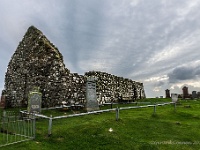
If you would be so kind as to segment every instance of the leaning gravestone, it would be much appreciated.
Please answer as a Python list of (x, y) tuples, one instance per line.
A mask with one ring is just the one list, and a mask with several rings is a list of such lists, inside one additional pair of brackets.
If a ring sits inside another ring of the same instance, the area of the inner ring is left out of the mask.
[(172, 102), (176, 103), (178, 100), (178, 94), (174, 93), (171, 93), (171, 96)]
[(99, 106), (97, 101), (96, 88), (96, 82), (94, 77), (89, 77), (87, 78), (86, 87), (86, 109), (88, 112), (93, 111), (99, 110)]
[(43, 93), (39, 92), (39, 88), (34, 88), (33, 91), (29, 92), (28, 101), (28, 112), (31, 113), (41, 113), (41, 108), (42, 94)]

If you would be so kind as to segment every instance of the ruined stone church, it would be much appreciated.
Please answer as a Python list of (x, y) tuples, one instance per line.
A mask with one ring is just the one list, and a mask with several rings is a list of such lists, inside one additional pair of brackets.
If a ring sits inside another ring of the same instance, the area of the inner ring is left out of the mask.
[(85, 75), (80, 75), (76, 73), (71, 73), (69, 69), (66, 68), (64, 63), (62, 54), (59, 51), (47, 38), (42, 32), (33, 26), (31, 26), (27, 31), (24, 36), (22, 40), (19, 44), (10, 61), (8, 65), (7, 70), (5, 77), (5, 86), (2, 95), (6, 97), (6, 102), (7, 106), (11, 107), (20, 106), (27, 106), (28, 97), (28, 93), (35, 87), (39, 87), (40, 91), (42, 94), (42, 107), (51, 107), (55, 106), (59, 104), (63, 101), (73, 101), (84, 104), (86, 102), (85, 97), (85, 88), (86, 80), (88, 76), (95, 76), (97, 80), (96, 79), (97, 89), (97, 99), (99, 103), (103, 103), (112, 101), (116, 101), (123, 100), (121, 101), (141, 99), (145, 98), (145, 94), (144, 90), (143, 83), (138, 82), (128, 79), (109, 74), (109, 73), (97, 71), (90, 71), (85, 73)]

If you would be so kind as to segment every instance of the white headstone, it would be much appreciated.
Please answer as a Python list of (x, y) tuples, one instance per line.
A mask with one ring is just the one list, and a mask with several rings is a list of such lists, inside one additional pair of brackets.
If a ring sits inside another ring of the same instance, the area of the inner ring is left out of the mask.
[(171, 93), (171, 98), (173, 103), (174, 101), (176, 103), (178, 100), (178, 94), (174, 93)]

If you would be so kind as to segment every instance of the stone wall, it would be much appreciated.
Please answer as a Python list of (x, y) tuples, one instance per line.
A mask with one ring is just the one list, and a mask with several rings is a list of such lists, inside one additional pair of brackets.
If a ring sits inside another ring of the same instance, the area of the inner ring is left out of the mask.
[(101, 103), (113, 101), (117, 101), (118, 99), (129, 100), (145, 98), (144, 88), (142, 83), (137, 82), (103, 72), (86, 72), (85, 75), (79, 75), (76, 73), (70, 73), (70, 70), (66, 68), (64, 63), (62, 54), (59, 51), (46, 37), (42, 32), (35, 27), (31, 26), (27, 31), (22, 40), (19, 44), (8, 65), (7, 70), (5, 77), (5, 88), (2, 94), (6, 96), (6, 102), (8, 107), (27, 106), (28, 94), (34, 87), (39, 87), (42, 94), (42, 107), (50, 107), (55, 106), (59, 104), (63, 101), (83, 103), (85, 103), (85, 88), (86, 80), (88, 76), (97, 76), (97, 95), (99, 103)]
[[(69, 79), (69, 74), (70, 74), (69, 70), (65, 68), (63, 61), (63, 57), (55, 46), (43, 35), (41, 31), (38, 30), (33, 26), (28, 29), (23, 39), (19, 44), (9, 63), (5, 77), (5, 87), (6, 93), (10, 102), (10, 106), (13, 107), (17, 105), (27, 105), (27, 99), (29, 91), (31, 91), (33, 87), (39, 87), (43, 95), (43, 101), (42, 106), (47, 107), (53, 106), (55, 105), (67, 97), (67, 90), (70, 85)], [(15, 99), (21, 102), (16, 102), (11, 98), (14, 94)]]
[(97, 91), (97, 99), (99, 102), (100, 103), (110, 102), (112, 101), (117, 102), (121, 100), (122, 101), (130, 100), (133, 101), (133, 100), (145, 98), (144, 88), (142, 83), (133, 81), (130, 79), (125, 78), (116, 76), (105, 72), (94, 71), (90, 71), (85, 73), (85, 76), (92, 76), (96, 77)]

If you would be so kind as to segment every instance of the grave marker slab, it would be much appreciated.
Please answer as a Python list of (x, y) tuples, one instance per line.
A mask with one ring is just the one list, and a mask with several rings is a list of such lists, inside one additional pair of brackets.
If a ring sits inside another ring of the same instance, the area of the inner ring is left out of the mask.
[(41, 113), (41, 105), (42, 97), (42, 93), (38, 92), (40, 91), (35, 90), (30, 92), (29, 91), (28, 104), (28, 112), (31, 113)]
[(171, 93), (171, 96), (172, 102), (176, 103), (178, 100), (178, 94), (174, 93)]
[(197, 98), (197, 92), (196, 91), (192, 91), (192, 97), (193, 99)]
[(86, 87), (86, 109), (88, 112), (93, 111), (99, 110), (99, 106), (97, 101), (96, 88), (96, 82), (94, 77), (89, 77), (87, 78)]

